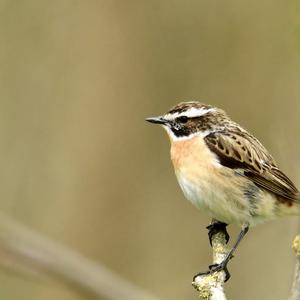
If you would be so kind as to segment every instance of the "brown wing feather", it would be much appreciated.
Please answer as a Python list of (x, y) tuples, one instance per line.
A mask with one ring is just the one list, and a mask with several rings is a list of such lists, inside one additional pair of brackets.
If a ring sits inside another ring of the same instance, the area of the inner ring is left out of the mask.
[(251, 180), (257, 185), (283, 198), (298, 202), (300, 203), (300, 195), (298, 190), (289, 178), (281, 171), (280, 171), (271, 155), (267, 151), (260, 142), (246, 131), (234, 130), (230, 131), (226, 130), (209, 134), (204, 139), (211, 151), (213, 151), (217, 156), (221, 164), (232, 169), (239, 169), (243, 170), (244, 175)]

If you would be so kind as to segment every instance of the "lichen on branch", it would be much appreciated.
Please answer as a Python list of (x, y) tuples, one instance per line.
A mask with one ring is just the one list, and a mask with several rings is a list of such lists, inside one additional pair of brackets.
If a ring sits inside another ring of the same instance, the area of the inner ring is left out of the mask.
[[(213, 273), (203, 274), (199, 275), (195, 277), (192, 284), (199, 293), (199, 298), (205, 300), (226, 300), (226, 296), (224, 290), (224, 284), (226, 277), (225, 271), (218, 271)], [(225, 258), (229, 251), (229, 250), (226, 244), (226, 237), (224, 231), (220, 231), (215, 233), (212, 237), (212, 248), (213, 264), (218, 264), (222, 262)], [(217, 222), (216, 220), (212, 220), (212, 223)]]

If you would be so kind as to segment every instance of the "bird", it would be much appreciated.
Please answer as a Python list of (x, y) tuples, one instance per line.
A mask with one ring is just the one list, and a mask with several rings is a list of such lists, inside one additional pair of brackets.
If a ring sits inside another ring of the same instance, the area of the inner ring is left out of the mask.
[(241, 241), (251, 227), (282, 216), (295, 215), (300, 215), (300, 193), (294, 184), (281, 170), (271, 155), (258, 139), (240, 125), (232, 120), (223, 109), (196, 101), (179, 103), (161, 116), (146, 118), (148, 122), (161, 125), (167, 132), (170, 140), (171, 148), (170, 152), (172, 161), (177, 179), (185, 197), (196, 207), (203, 210), (216, 221), (208, 226), (210, 242), (214, 233), (219, 230), (224, 231), (228, 243), (229, 236), (226, 230), (226, 225), (233, 224), (240, 226), (241, 230), (235, 243), (223, 261), (219, 264), (211, 265), (208, 271), (199, 273), (193, 277), (214, 272), (224, 271), (226, 275), (226, 282), (230, 277), (227, 265)]

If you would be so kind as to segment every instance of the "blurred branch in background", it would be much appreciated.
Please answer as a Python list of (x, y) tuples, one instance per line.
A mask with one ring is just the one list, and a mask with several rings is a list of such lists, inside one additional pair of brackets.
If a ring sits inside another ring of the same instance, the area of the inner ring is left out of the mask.
[(124, 279), (99, 263), (94, 262), (81, 255), (73, 250), (66, 247), (45, 237), (31, 229), (27, 228), (4, 214), (0, 214), (0, 265), (11, 271), (27, 275), (38, 276), (51, 277), (59, 281), (90, 297), (91, 295), (98, 299), (125, 300), (159, 300), (143, 290)]
[[(226, 296), (224, 290), (224, 284), (226, 276), (224, 270), (219, 272), (215, 272), (196, 276), (192, 284), (196, 289), (199, 293), (199, 298), (205, 300), (226, 300)], [(226, 237), (224, 231), (219, 231), (212, 235), (211, 243), (212, 244), (213, 258), (213, 264), (218, 264), (222, 262), (225, 258), (229, 250), (226, 245), (227, 244)], [(212, 220), (212, 224), (218, 221)]]
[(290, 300), (300, 300), (300, 235), (297, 235), (294, 240), (293, 243), (293, 249), (295, 250), (297, 259), (295, 269), (294, 278), (293, 282), (290, 296)]

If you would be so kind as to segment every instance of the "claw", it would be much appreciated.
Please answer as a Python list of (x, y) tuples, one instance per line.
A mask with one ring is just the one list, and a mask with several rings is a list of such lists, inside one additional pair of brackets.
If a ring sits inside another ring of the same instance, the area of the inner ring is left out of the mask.
[(195, 280), (197, 277), (207, 275), (211, 273), (210, 270), (209, 271), (197, 273), (197, 274), (193, 276), (193, 282), (195, 282)]
[(227, 224), (222, 222), (214, 222), (206, 227), (208, 230), (208, 234), (211, 247), (212, 245), (212, 238), (216, 233), (221, 232), (225, 235), (226, 244), (228, 243), (229, 239), (230, 238), (228, 233), (226, 229)]
[(227, 263), (225, 261), (219, 264), (214, 264), (209, 266), (209, 270), (205, 272), (201, 272), (197, 274), (193, 277), (193, 282), (195, 282), (196, 277), (205, 275), (212, 274), (216, 272), (219, 272), (224, 271), (225, 273), (225, 278), (224, 282), (227, 282), (230, 278), (231, 276), (229, 272), (227, 267)]
[(225, 272), (225, 278), (224, 282), (227, 282), (230, 278), (231, 276), (228, 270), (227, 266), (227, 262), (223, 261), (225, 262), (223, 262), (219, 264), (214, 264), (209, 266), (210, 273), (218, 272), (223, 271)]

